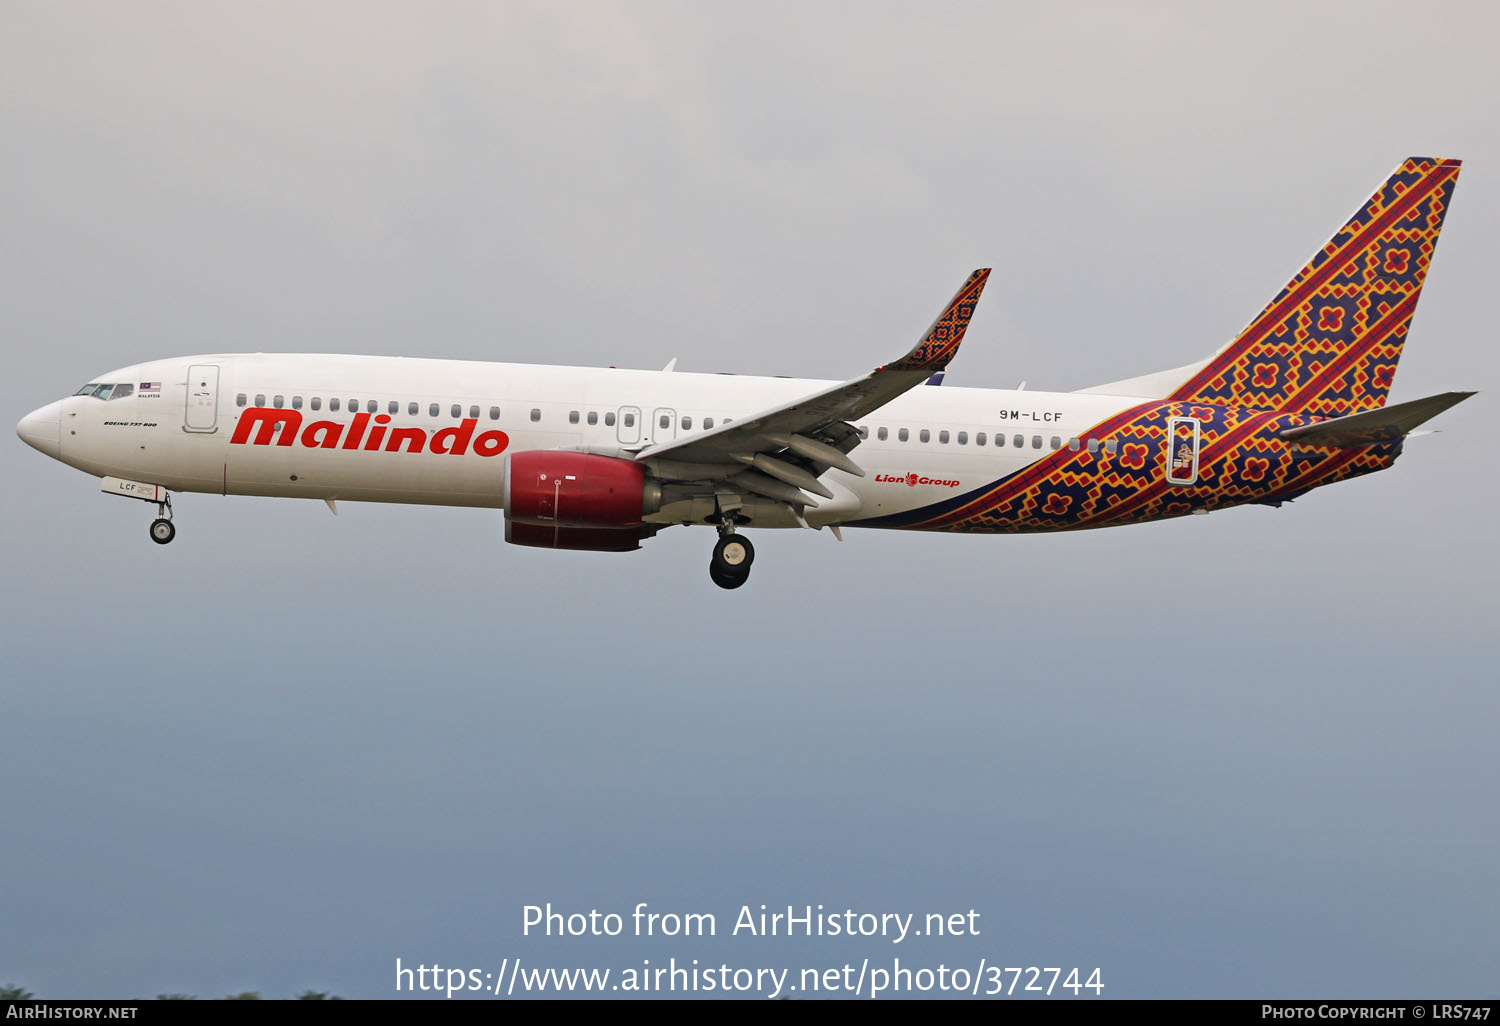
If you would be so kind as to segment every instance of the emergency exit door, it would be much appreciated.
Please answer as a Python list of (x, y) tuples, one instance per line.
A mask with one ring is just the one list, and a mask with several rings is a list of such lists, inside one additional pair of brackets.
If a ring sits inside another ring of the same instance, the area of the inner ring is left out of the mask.
[(217, 400), (220, 368), (216, 365), (195, 365), (189, 367), (185, 403), (185, 430), (192, 432), (214, 432), (217, 426)]

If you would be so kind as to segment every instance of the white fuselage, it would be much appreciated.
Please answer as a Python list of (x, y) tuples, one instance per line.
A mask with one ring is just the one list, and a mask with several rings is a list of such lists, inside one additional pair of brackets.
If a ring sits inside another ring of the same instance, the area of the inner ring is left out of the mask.
[[(134, 386), (129, 397), (104, 400), (80, 394), (57, 403), (58, 459), (91, 474), (147, 482), (172, 490), (321, 499), (502, 507), (505, 465), (494, 437), (505, 438), (504, 452), (582, 448), (625, 454), (760, 412), (832, 385), (819, 380), (342, 355), (237, 354), (200, 356), (138, 364), (93, 380)], [(851, 524), (929, 505), (1010, 475), (1140, 399), (1103, 395), (941, 387), (914, 388), (856, 424), (867, 436), (854, 452), (865, 478), (832, 469), (823, 478), (836, 497), (807, 512), (810, 524)], [(233, 440), (241, 418), (259, 405), (297, 411), (303, 435), (314, 423), (327, 422), (348, 433), (353, 426), (353, 402), (368, 425), (355, 446), (346, 435), (327, 448), (328, 429), (314, 439), (273, 437), (269, 444)], [(439, 452), (417, 440), (477, 419), (469, 435), (500, 431), (487, 442), (490, 454)], [(377, 425), (387, 434), (406, 429), (409, 443), (391, 452), (387, 438), (368, 444)], [(675, 518), (665, 510), (647, 520), (671, 523)]]

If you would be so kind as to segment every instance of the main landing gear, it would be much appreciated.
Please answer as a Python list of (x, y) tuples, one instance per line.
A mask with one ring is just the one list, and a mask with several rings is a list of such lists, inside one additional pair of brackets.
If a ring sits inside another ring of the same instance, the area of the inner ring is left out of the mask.
[(714, 548), (709, 567), (710, 579), (722, 589), (736, 589), (745, 583), (754, 560), (754, 549), (749, 540), (733, 531), (731, 526), (720, 527), (720, 538)]
[(162, 500), (158, 502), (158, 518), (151, 523), (149, 530), (151, 539), (158, 544), (164, 545), (170, 543), (175, 537), (175, 527), (171, 518), (172, 514), (170, 495), (163, 491)]

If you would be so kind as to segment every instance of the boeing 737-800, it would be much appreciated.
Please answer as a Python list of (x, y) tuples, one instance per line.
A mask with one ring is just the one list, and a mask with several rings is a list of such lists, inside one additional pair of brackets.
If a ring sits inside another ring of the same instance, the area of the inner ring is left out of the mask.
[(872, 527), (981, 533), (1070, 530), (1136, 523), (1250, 503), (1278, 505), (1319, 486), (1389, 467), (1412, 429), (1473, 393), (1454, 392), (1392, 406), (1385, 402), (1460, 171), (1457, 159), (1408, 158), (1233, 342), (1200, 363), (1070, 393), (929, 387), (957, 353), (990, 271), (975, 270), (912, 350), (900, 358), (847, 382), (493, 363), (339, 355), (220, 354), (141, 363), (108, 373), (22, 419), (17, 434), (36, 450), (102, 479), (102, 491), (155, 503), (154, 542), (173, 540), (172, 490), (317, 499), (394, 502), (502, 508), (507, 542), (531, 546), (618, 552), (633, 550), (668, 525), (709, 525), (718, 531), (709, 576), (724, 589), (744, 584), (755, 553), (742, 528)]

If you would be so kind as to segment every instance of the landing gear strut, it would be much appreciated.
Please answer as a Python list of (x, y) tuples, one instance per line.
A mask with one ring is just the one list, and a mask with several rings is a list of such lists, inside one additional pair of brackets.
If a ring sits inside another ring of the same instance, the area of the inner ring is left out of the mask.
[(158, 504), (158, 518), (153, 521), (149, 529), (151, 539), (158, 544), (164, 545), (171, 542), (175, 537), (175, 527), (171, 518), (171, 504), (170, 495), (163, 493), (163, 498)]
[(734, 532), (731, 525), (720, 526), (720, 539), (714, 548), (710, 563), (709, 571), (710, 579), (722, 589), (736, 589), (745, 583), (754, 560), (754, 549), (748, 539)]

